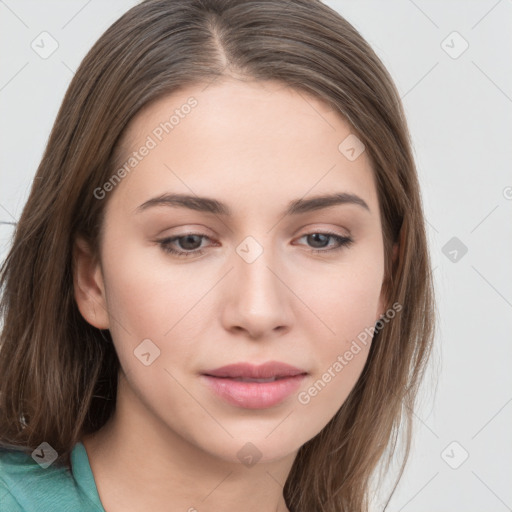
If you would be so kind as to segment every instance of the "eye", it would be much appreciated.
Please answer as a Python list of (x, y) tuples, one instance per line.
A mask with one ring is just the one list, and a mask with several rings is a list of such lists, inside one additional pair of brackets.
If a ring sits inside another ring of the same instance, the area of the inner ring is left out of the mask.
[[(203, 238), (210, 239), (205, 235), (193, 233), (188, 234), (174, 237), (158, 241), (159, 244), (165, 252), (173, 254), (179, 257), (186, 257), (196, 255), (200, 255), (205, 252), (200, 247)], [(178, 242), (178, 245), (182, 248), (176, 248), (175, 242)]]
[[(205, 252), (201, 247), (202, 239), (210, 239), (206, 235), (195, 233), (191, 233), (159, 240), (158, 243), (166, 253), (174, 254), (179, 257), (199, 256)], [(327, 232), (316, 232), (303, 235), (301, 238), (306, 238), (308, 243), (317, 248), (311, 248), (311, 252), (316, 253), (325, 253), (333, 251), (338, 251), (353, 244), (353, 239), (350, 237), (341, 236), (335, 233)], [(335, 243), (334, 247), (328, 245), (331, 240)]]
[[(334, 251), (338, 251), (346, 247), (348, 247), (353, 243), (353, 239), (351, 237), (341, 236), (335, 233), (329, 232), (316, 232), (303, 235), (301, 238), (306, 238), (308, 243), (317, 248), (310, 249), (312, 253), (324, 253)], [(335, 245), (333, 246), (329, 247), (329, 243), (330, 240), (334, 241)], [(330, 248), (325, 249), (326, 246)]]

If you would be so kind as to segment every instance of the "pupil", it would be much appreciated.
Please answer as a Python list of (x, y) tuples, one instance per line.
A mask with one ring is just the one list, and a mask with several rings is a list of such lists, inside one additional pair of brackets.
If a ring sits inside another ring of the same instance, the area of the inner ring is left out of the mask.
[[(308, 242), (313, 241), (313, 246), (316, 247), (325, 247), (326, 243), (322, 244), (322, 237), (324, 240), (324, 242), (328, 242), (328, 236), (320, 233), (316, 233), (308, 236), (309, 239)], [(318, 241), (320, 238), (320, 245), (315, 245)]]
[[(189, 250), (193, 250), (198, 248), (197, 244), (199, 238), (199, 244), (200, 246), (200, 241), (199, 237), (196, 235), (188, 235), (186, 236), (181, 238), (180, 241), (180, 245), (182, 249)], [(192, 247), (188, 246), (189, 242), (192, 244)]]

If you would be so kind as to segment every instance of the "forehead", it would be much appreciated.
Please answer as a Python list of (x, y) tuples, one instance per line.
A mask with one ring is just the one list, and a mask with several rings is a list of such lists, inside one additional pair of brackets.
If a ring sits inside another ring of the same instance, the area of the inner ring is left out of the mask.
[[(151, 195), (169, 191), (221, 197), (229, 196), (240, 204), (265, 199), (267, 203), (282, 203), (306, 194), (339, 191), (364, 195), (367, 202), (376, 204), (377, 200), (371, 163), (364, 150), (356, 159), (347, 158), (343, 142), (354, 135), (349, 123), (325, 101), (279, 82), (247, 82), (229, 79), (208, 84), (198, 84), (184, 88), (160, 99), (142, 109), (131, 122), (121, 144), (117, 166), (131, 167), (128, 174), (116, 188), (115, 194), (128, 196), (139, 204)], [(140, 153), (144, 146), (149, 147), (144, 156), (126, 166), (133, 152)]]

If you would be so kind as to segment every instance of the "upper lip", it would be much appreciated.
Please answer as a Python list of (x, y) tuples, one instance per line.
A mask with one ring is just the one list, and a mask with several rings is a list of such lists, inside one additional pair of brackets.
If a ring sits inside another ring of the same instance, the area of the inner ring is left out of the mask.
[(260, 365), (255, 365), (245, 362), (231, 364), (203, 372), (203, 375), (218, 377), (237, 378), (246, 378), (263, 379), (275, 377), (287, 377), (299, 375), (308, 373), (306, 371), (282, 362), (276, 361), (271, 361)]

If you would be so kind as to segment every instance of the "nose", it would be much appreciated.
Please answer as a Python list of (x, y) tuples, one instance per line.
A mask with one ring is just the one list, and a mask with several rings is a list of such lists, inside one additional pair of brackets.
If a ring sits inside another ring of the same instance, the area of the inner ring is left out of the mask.
[(234, 333), (243, 333), (252, 339), (266, 339), (282, 335), (290, 329), (292, 322), (292, 311), (290, 300), (293, 294), (287, 286), (288, 276), (284, 265), (276, 259), (271, 251), (266, 249), (253, 261), (238, 254), (234, 254), (232, 259), (233, 269), (224, 283), (222, 322), (225, 329)]

